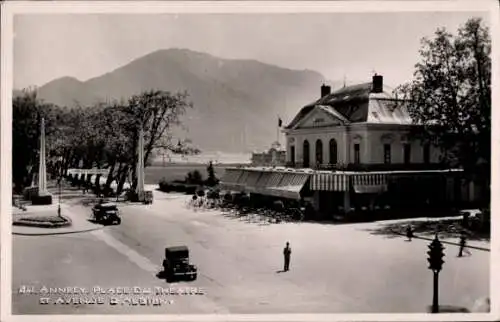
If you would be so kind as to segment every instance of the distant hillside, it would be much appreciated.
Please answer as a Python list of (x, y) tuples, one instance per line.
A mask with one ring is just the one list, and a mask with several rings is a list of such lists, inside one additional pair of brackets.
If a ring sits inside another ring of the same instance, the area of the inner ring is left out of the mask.
[(268, 148), (276, 138), (277, 114), (281, 116), (285, 123), (291, 120), (302, 106), (319, 98), (321, 84), (327, 81), (317, 72), (306, 70), (291, 70), (251, 60), (231, 60), (218, 58), (207, 54), (183, 49), (168, 49), (154, 52), (137, 59), (126, 65), (103, 75), (83, 82), (71, 77), (59, 78), (38, 88), (38, 97), (48, 102), (63, 106), (89, 105), (102, 101), (126, 98), (145, 90), (156, 89), (175, 91), (188, 91), (195, 108), (184, 117), (189, 133), (176, 133), (190, 137), (197, 146), (206, 151), (247, 152), (252, 150)]

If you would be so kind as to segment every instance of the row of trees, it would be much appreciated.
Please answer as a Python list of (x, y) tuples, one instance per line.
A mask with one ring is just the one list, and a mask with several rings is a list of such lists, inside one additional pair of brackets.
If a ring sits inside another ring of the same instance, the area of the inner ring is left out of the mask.
[(155, 152), (161, 149), (180, 154), (195, 154), (201, 152), (191, 145), (189, 140), (173, 142), (172, 130), (177, 126), (181, 126), (181, 117), (192, 105), (188, 100), (188, 93), (172, 93), (164, 91), (152, 90), (131, 97), (125, 102), (102, 103), (87, 107), (67, 108), (45, 103), (37, 98), (35, 89), (25, 89), (21, 95), (15, 97), (13, 101), (13, 175), (14, 189), (18, 192), (32, 182), (34, 173), (38, 171), (39, 153), (40, 123), (41, 117), (45, 119), (46, 129), (47, 169), (50, 174), (60, 173), (70, 168), (107, 168), (111, 171), (107, 181), (107, 188), (116, 179), (120, 192), (128, 177), (132, 178), (132, 188), (136, 183), (137, 147), (139, 130), (142, 126), (144, 132), (144, 145), (145, 165), (150, 162)]
[[(462, 167), (469, 178), (478, 182), (488, 189), (490, 185), (491, 146), (491, 41), (488, 28), (483, 25), (481, 19), (470, 19), (453, 35), (444, 29), (438, 29), (433, 39), (423, 38), (420, 53), (421, 61), (415, 65), (414, 77), (412, 81), (399, 87), (396, 92), (409, 102), (408, 108), (413, 120), (423, 125), (425, 130), (417, 132), (419, 137), (445, 149), (444, 162), (453, 167)], [(489, 192), (484, 196), (489, 199)]]

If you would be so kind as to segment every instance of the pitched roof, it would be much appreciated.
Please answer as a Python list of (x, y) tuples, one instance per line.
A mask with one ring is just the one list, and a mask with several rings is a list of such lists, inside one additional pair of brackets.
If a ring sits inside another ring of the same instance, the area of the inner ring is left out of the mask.
[(292, 121), (286, 128), (289, 129), (295, 126), (308, 114), (317, 106), (347, 123), (360, 123), (364, 122), (368, 123), (387, 124), (412, 124), (411, 120), (405, 104), (400, 100), (394, 99), (390, 93), (391, 91), (389, 87), (385, 87), (383, 93), (372, 93), (372, 82), (344, 87), (303, 107)]
[(372, 89), (372, 82), (348, 86), (340, 89), (334, 92), (319, 99), (310, 105), (333, 105), (350, 103), (367, 100)]

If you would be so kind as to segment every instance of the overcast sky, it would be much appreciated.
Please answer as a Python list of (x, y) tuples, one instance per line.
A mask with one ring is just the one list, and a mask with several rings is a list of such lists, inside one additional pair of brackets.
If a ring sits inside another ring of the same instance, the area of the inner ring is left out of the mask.
[(311, 69), (321, 73), (330, 80), (342, 80), (345, 76), (348, 83), (370, 80), (373, 71), (383, 75), (386, 83), (394, 86), (411, 79), (414, 65), (419, 59), (420, 38), (432, 36), (436, 28), (443, 27), (453, 32), (470, 17), (481, 17), (487, 22), (487, 16), (480, 12), (463, 13), (424, 12), (420, 13), (338, 13), (316, 14), (154, 14), (126, 15), (111, 14), (17, 15), (14, 21), (14, 88), (20, 88), (32, 85), (40, 86), (58, 77), (71, 76), (83, 81), (113, 70), (141, 56), (159, 49), (174, 48), (185, 48), (225, 58), (252, 59), (293, 69)]

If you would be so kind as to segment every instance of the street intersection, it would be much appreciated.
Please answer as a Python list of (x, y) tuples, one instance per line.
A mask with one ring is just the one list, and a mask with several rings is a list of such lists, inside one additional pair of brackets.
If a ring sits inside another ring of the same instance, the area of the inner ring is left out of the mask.
[[(155, 191), (153, 205), (121, 204), (122, 224), (117, 226), (98, 227), (94, 230), (57, 235), (32, 236), (14, 234), (13, 240), (12, 314), (83, 314), (248, 313), (425, 313), (432, 300), (432, 274), (427, 267), (427, 240), (416, 239), (406, 243), (404, 237), (391, 238), (369, 232), (380, 223), (345, 224), (311, 223), (291, 223), (271, 224), (260, 222), (251, 223), (241, 219), (223, 215), (219, 210), (196, 210), (186, 206), (189, 196)], [(470, 257), (456, 258), (458, 247), (445, 244), (445, 262), (440, 279), (440, 304), (470, 308), (476, 299), (489, 296), (489, 252), (472, 249)], [(199, 273), (197, 281), (168, 284), (156, 276), (161, 269), (165, 246), (187, 245), (190, 250), (191, 262), (198, 266)], [(63, 212), (77, 222), (84, 223), (90, 216), (90, 209), (74, 202), (65, 201)], [(132, 289), (153, 290), (157, 288), (174, 289), (181, 292), (192, 289), (200, 290), (196, 295), (177, 294), (157, 296), (153, 294), (116, 294), (126, 288)], [(49, 294), (50, 304), (40, 304), (42, 286), (48, 288), (74, 288), (88, 290), (83, 294)], [(282, 272), (283, 264), (282, 250), (286, 241), (290, 242), (292, 250), (290, 272)], [(38, 294), (29, 294), (18, 292), (23, 286), (33, 288)], [(108, 294), (95, 294), (96, 286)], [(489, 247), (487, 242), (477, 242), (479, 246)], [(165, 301), (159, 305), (153, 301), (159, 298)], [(99, 295), (104, 303), (99, 304)]]

